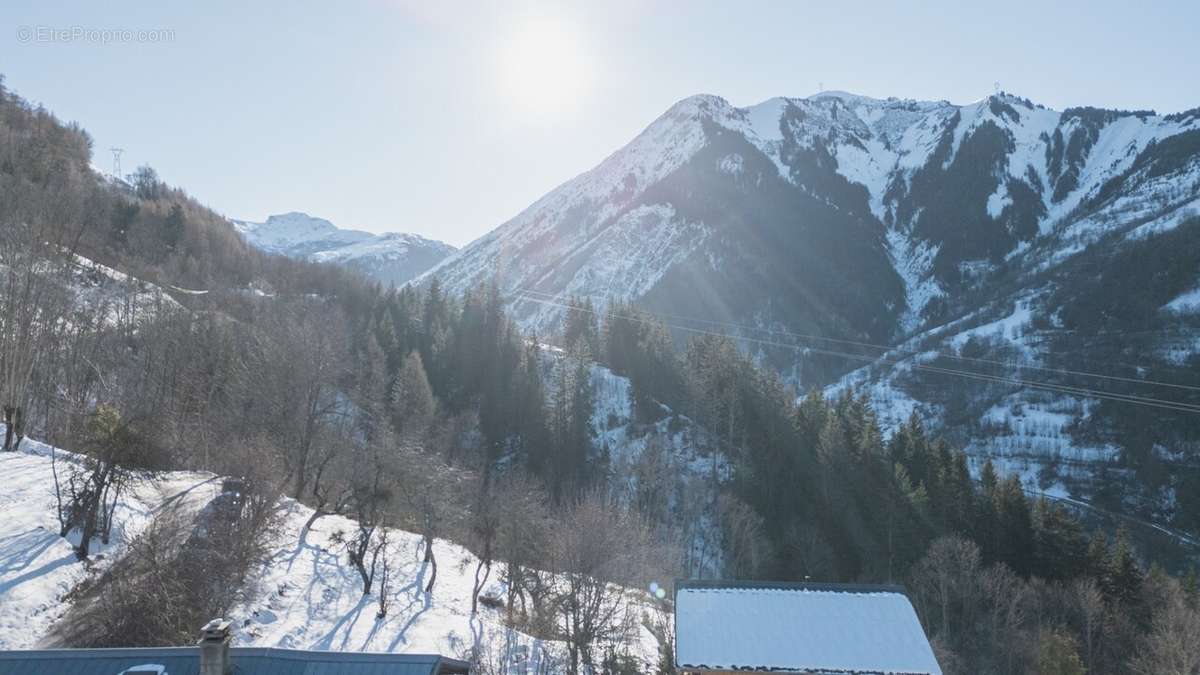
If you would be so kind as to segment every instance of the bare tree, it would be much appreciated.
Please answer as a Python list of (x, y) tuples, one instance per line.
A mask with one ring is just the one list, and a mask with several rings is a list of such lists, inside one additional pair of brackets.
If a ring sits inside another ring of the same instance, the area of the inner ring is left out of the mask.
[(474, 578), (471, 613), (477, 613), (479, 597), (490, 577), (499, 539), (501, 534), (502, 520), (506, 514), (505, 504), (511, 502), (520, 502), (525, 495), (516, 491), (527, 486), (526, 481), (515, 481), (508, 477), (502, 478), (492, 487), (486, 477), (481, 477), (478, 481), (478, 493), (472, 505), (469, 517), (469, 535), (471, 548), (478, 558)]
[(543, 564), (548, 557), (550, 523), (547, 508), (548, 497), (539, 485), (527, 475), (513, 472), (506, 475), (496, 482), (498, 495), (494, 502), (499, 513), (495, 547), (497, 556), (505, 561), (504, 572), (507, 590), (506, 601), (507, 620), (511, 623), (517, 623), (517, 603), (520, 603), (520, 618), (528, 618), (527, 596), (538, 591), (537, 576), (537, 564)]
[(937, 616), (940, 621), (940, 636), (953, 643), (951, 626), (971, 626), (969, 613), (974, 605), (971, 598), (980, 570), (981, 554), (978, 546), (972, 542), (955, 536), (947, 536), (934, 541), (925, 557), (917, 563), (912, 574), (915, 593), (918, 603), (927, 605), (922, 615), (928, 617)]
[(386, 544), (386, 538), (377, 537), (376, 533), (385, 527), (392, 504), (395, 471), (388, 459), (389, 450), (380, 444), (373, 444), (355, 452), (352, 460), (353, 468), (349, 479), (349, 504), (348, 513), (354, 517), (357, 525), (357, 531), (348, 537), (341, 533), (335, 535), (335, 540), (340, 540), (346, 546), (349, 559), (359, 574), (362, 582), (364, 596), (371, 594), (378, 565)]
[(391, 555), (391, 534), (389, 529), (385, 527), (380, 529), (374, 553), (379, 562), (378, 608), (377, 613), (377, 618), (383, 618), (387, 615), (390, 605)]
[(345, 400), (339, 396), (338, 386), (348, 374), (344, 321), (328, 315), (337, 311), (314, 301), (283, 309), (264, 319), (257, 329), (250, 356), (242, 374), (250, 404), (266, 411), (266, 424), (285, 452), (281, 458), (284, 469), (292, 483), (290, 494), (297, 499), (303, 497), (310, 481), (320, 437), (345, 413)]
[(771, 558), (769, 543), (764, 531), (764, 523), (762, 517), (751, 507), (735, 495), (722, 495), (718, 496), (718, 511), (722, 533), (728, 557), (726, 561), (727, 573), (733, 578), (755, 578), (767, 565)]
[(479, 606), (479, 596), (491, 577), (492, 567), (498, 556), (504, 560), (508, 585), (508, 618), (512, 620), (512, 603), (516, 597), (524, 598), (524, 570), (538, 561), (544, 546), (546, 496), (540, 485), (521, 472), (513, 471), (502, 475), (488, 486), (486, 477), (480, 477), (478, 492), (470, 512), (469, 533), (470, 547), (480, 559), (475, 568), (475, 582), (470, 609), (474, 615)]
[(1106, 612), (1103, 593), (1098, 583), (1092, 578), (1077, 580), (1073, 586), (1073, 591), (1079, 622), (1082, 632), (1085, 664), (1089, 667), (1093, 667), (1095, 657), (1100, 647), (1099, 643), (1103, 634)]
[(1017, 672), (1016, 667), (1022, 652), (1022, 632), (1027, 618), (1033, 611), (1030, 587), (1008, 567), (1004, 565), (994, 565), (985, 571), (980, 580), (982, 591), (986, 596), (988, 613), (987, 619), (990, 625), (990, 633), (999, 643), (1010, 645), (997, 656), (997, 660), (1003, 660), (1003, 672), (1010, 673)]
[(1200, 670), (1200, 609), (1187, 599), (1186, 595), (1176, 582), (1172, 582), (1175, 592), (1171, 594), (1165, 605), (1159, 609), (1155, 616), (1152, 629), (1135, 658), (1130, 663), (1130, 670), (1137, 675), (1196, 675)]
[(404, 510), (409, 526), (422, 534), (423, 561), (431, 573), (423, 591), (427, 594), (432, 593), (436, 584), (438, 567), (435, 549), (435, 539), (438, 533), (453, 531), (460, 514), (456, 505), (470, 503), (463, 493), (467, 488), (466, 481), (462, 473), (447, 466), (438, 454), (425, 452), (419, 448), (404, 445), (394, 453), (400, 467), (397, 473), (399, 477), (398, 492), (401, 499), (400, 507)]
[[(148, 465), (149, 446), (140, 435), (133, 430), (131, 421), (122, 419), (114, 407), (100, 406), (93, 414), (89, 423), (89, 441), (79, 461), (69, 465), (65, 486), (55, 483), (56, 494), (60, 495), (59, 506), (60, 536), (66, 536), (72, 529), (80, 531), (80, 541), (76, 548), (77, 556), (82, 560), (88, 557), (92, 541), (97, 535), (107, 544), (113, 523), (113, 515), (121, 495), (131, 477), (130, 468)], [(55, 467), (56, 483), (59, 476)], [(61, 498), (65, 491), (65, 501)]]
[(558, 575), (554, 583), (558, 636), (567, 643), (571, 674), (596, 664), (594, 647), (599, 643), (611, 644), (622, 643), (631, 639), (637, 625), (638, 601), (621, 584), (634, 588), (645, 588), (656, 573), (666, 568), (664, 555), (647, 523), (640, 515), (620, 506), (600, 493), (591, 493), (565, 509), (551, 543), (552, 570)]
[(0, 400), (5, 428), (3, 451), (16, 450), (25, 434), (29, 388), (33, 372), (44, 352), (56, 342), (56, 335), (63, 330), (63, 318), (71, 304), (67, 287), (73, 258), (74, 241), (65, 240), (64, 232), (20, 222), (3, 222), (5, 233), (0, 236)]

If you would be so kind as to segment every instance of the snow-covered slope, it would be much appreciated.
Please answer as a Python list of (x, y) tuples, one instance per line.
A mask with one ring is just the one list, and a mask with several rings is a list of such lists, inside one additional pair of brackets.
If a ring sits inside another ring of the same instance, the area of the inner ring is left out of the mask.
[(1052, 491), (1086, 496), (1118, 483), (1115, 506), (1169, 521), (1194, 506), (1177, 501), (1199, 458), (1200, 433), (1187, 416), (1144, 399), (1200, 404), (1187, 371), (1200, 353), (1200, 320), (1193, 301), (1200, 276), (1200, 109), (1172, 115), (1079, 107), (1058, 111), (1003, 93), (964, 105), (826, 92), (807, 98), (775, 98), (744, 109), (709, 94), (683, 99), (600, 165), (554, 189), (511, 220), (422, 275), (418, 284), (436, 278), (454, 293), (497, 278), (518, 320), (543, 336), (556, 332), (570, 296), (587, 296), (602, 310), (611, 299), (633, 300), (671, 325), (682, 340), (699, 330), (729, 332), (802, 389), (825, 385), (866, 387), (888, 422), (898, 425), (914, 411), (972, 453), (976, 465), (991, 457)]
[[(468, 659), (477, 645), (484, 653), (507, 653), (518, 673), (565, 673), (563, 644), (534, 639), (505, 625), (504, 610), (480, 604), (478, 615), (470, 613), (477, 558), (461, 546), (441, 539), (435, 542), (439, 565), (433, 593), (423, 593), (431, 571), (423, 559), (422, 536), (389, 528), (390, 583), (388, 588), (389, 610), (382, 619), (377, 616), (379, 588), (364, 597), (358, 573), (347, 562), (344, 547), (332, 540), (336, 532), (354, 533), (358, 524), (333, 515), (319, 519), (308, 533), (302, 531), (313, 510), (286, 498), (282, 503), (283, 521), (276, 530), (272, 557), (250, 580), (254, 591), (250, 600), (232, 613), (237, 645), (323, 650), (434, 653)], [(632, 654), (647, 664), (653, 663), (657, 648), (656, 638), (643, 628), (638, 642), (629, 646)], [(504, 598), (501, 569), (495, 569), (483, 595)]]
[(453, 246), (413, 234), (389, 233), (377, 235), (362, 231), (340, 229), (327, 220), (296, 212), (270, 216), (262, 223), (234, 220), (230, 221), (250, 244), (264, 251), (326, 263), (344, 264), (355, 267), (372, 277), (389, 284), (401, 284), (422, 273), (455, 251)]
[[(1172, 116), (1079, 109), (1053, 111), (1012, 96), (997, 95), (968, 105), (895, 99), (882, 100), (840, 92), (827, 92), (808, 98), (777, 98), (741, 109), (716, 96), (696, 96), (680, 101), (625, 147), (588, 172), (555, 189), (517, 216), (427, 273), (458, 292), (498, 272), (507, 290), (531, 289), (563, 298), (573, 294), (626, 299), (646, 297), (670, 271), (694, 254), (706, 255), (715, 271), (734, 261), (713, 257), (710, 243), (727, 223), (695, 217), (695, 203), (702, 195), (666, 193), (661, 184), (700, 160), (709, 165), (692, 168), (724, 177), (726, 207), (746, 212), (761, 195), (737, 188), (778, 178), (844, 211), (862, 210), (888, 232), (888, 257), (904, 285), (909, 328), (916, 328), (928, 302), (944, 293), (952, 270), (979, 257), (999, 259), (1040, 234), (1077, 242), (1082, 228), (1094, 236), (1104, 228), (1080, 220), (1081, 206), (1093, 199), (1108, 182), (1124, 174), (1148, 147), (1186, 131), (1200, 129), (1200, 116)], [(1127, 201), (1195, 198), (1199, 170), (1145, 187)], [(554, 324), (562, 308), (516, 304), (528, 326), (546, 331)], [(706, 157), (704, 150), (729, 144), (728, 134), (734, 134), (743, 148)], [(1124, 213), (1131, 207), (1125, 202), (1093, 215), (1093, 220), (1111, 221), (1113, 208)], [(967, 208), (951, 210), (942, 205), (957, 199), (971, 200)], [(968, 235), (973, 245), (959, 246), (953, 227)], [(980, 193), (955, 190), (959, 181)], [(746, 158), (747, 148), (769, 164)], [(700, 190), (701, 182), (692, 175), (689, 186)]]
[[(286, 497), (279, 502), (280, 521), (270, 534), (270, 553), (262, 566), (252, 572), (244, 594), (247, 600), (229, 615), (236, 629), (234, 644), (320, 650), (409, 652), (468, 657), (475, 647), (490, 655), (504, 654), (516, 673), (566, 673), (564, 644), (533, 639), (506, 626), (503, 611), (481, 604), (477, 615), (470, 614), (476, 559), (467, 549), (443, 539), (435, 542), (440, 567), (433, 593), (422, 592), (431, 570), (422, 561), (422, 536), (389, 527), (389, 612), (383, 619), (376, 616), (380, 587), (364, 597), (360, 579), (334, 534), (356, 532), (357, 523), (336, 515), (318, 519), (310, 531), (303, 531), (313, 510)], [(140, 477), (116, 508), (113, 541), (106, 547), (94, 542), (92, 562), (77, 562), (71, 539), (57, 536), (51, 452), (56, 452), (60, 471), (75, 455), (26, 439), (21, 452), (0, 454), (0, 568), (0, 649), (22, 649), (56, 644), (54, 629), (72, 610), (71, 591), (87, 580), (95, 579), (112, 565), (120, 565), (128, 543), (141, 534), (152, 520), (190, 504), (193, 516), (220, 493), (222, 481), (208, 473), (168, 472)], [(619, 647), (648, 667), (657, 660), (658, 640), (643, 626), (636, 641)], [(483, 595), (503, 599), (502, 564), (497, 564)], [(630, 603), (644, 593), (630, 592)], [(659, 611), (647, 603), (645, 612)]]
[[(119, 503), (114, 515), (114, 530), (108, 546), (97, 541), (92, 544), (93, 560), (85, 563), (77, 560), (73, 546), (79, 542), (76, 534), (61, 539), (55, 511), (52, 447), (27, 438), (18, 453), (0, 453), (0, 540), (0, 649), (26, 649), (35, 647), (49, 636), (54, 625), (70, 612), (72, 603), (67, 594), (78, 585), (101, 574), (119, 559), (129, 542), (140, 534), (156, 515), (186, 493), (201, 501), (213, 498), (217, 489), (211, 475), (186, 472), (167, 473), (148, 479), (139, 478)], [(75, 458), (71, 453), (57, 450), (58, 471)]]

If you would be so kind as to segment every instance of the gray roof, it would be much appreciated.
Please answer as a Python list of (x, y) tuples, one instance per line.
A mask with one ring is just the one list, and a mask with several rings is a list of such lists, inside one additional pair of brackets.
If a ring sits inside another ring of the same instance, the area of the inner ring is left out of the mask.
[(771, 582), (695, 581), (677, 583), (675, 598), (675, 660), (677, 667), (692, 671), (767, 671), (784, 673), (941, 675), (941, 671), (916, 614), (902, 587), (859, 584), (826, 584)]
[[(270, 648), (235, 648), (230, 649), (234, 675), (440, 675), (467, 673), (467, 663), (434, 655), (289, 650)], [(167, 648), (73, 649), (14, 651), (0, 651), (0, 675), (140, 675), (152, 673), (156, 675), (198, 675), (200, 650), (196, 647), (171, 647)]]

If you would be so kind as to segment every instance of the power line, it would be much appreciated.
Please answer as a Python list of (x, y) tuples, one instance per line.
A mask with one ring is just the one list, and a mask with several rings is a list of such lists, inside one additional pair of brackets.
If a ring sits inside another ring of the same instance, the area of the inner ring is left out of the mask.
[[(1014, 384), (1040, 390), (1145, 406), (1182, 412), (1200, 413), (1200, 406), (1169, 400), (1133, 395), (1099, 391), (1086, 388), (954, 369), (911, 362), (909, 368), (995, 383)], [(901, 365), (904, 361), (791, 344), (731, 335), (663, 322), (669, 327), (692, 333), (741, 340), (766, 346), (772, 346), (860, 360), (870, 363), (882, 363), (886, 365)], [(589, 313), (599, 316), (599, 312), (530, 296), (521, 296), (523, 300), (540, 304)], [(622, 319), (654, 326), (654, 321), (640, 317), (624, 315), (612, 315)]]
[[(943, 357), (962, 361), (1081, 377), (1089, 377), (1127, 383), (1158, 386), (1191, 391), (1200, 392), (1200, 386), (1189, 385), (1075, 370), (958, 355), (937, 350), (918, 351), (899, 347), (779, 330), (728, 322), (662, 313), (661, 316), (680, 320), (744, 330), (749, 330), (807, 340), (817, 340), (832, 343), (871, 348), (914, 356), (918, 356), (931, 352)], [(517, 288), (517, 293), (532, 294), (557, 299), (562, 297), (543, 292)]]

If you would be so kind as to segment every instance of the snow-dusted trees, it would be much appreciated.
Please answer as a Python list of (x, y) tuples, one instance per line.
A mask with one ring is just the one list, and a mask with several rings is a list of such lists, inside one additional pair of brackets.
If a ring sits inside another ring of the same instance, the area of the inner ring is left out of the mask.
[(590, 298), (580, 298), (574, 297), (567, 301), (569, 306), (564, 317), (563, 340), (563, 347), (569, 351), (583, 351), (595, 357), (600, 356), (599, 326), (598, 315)]

